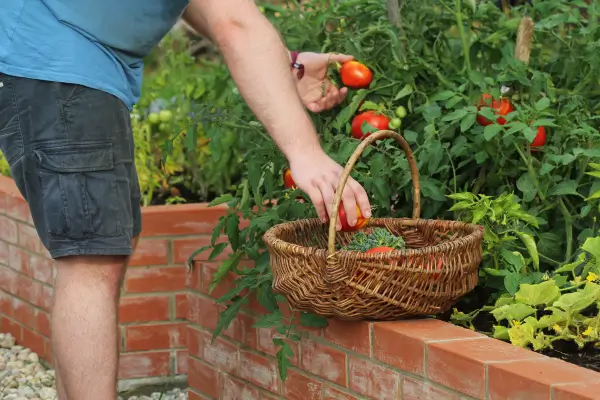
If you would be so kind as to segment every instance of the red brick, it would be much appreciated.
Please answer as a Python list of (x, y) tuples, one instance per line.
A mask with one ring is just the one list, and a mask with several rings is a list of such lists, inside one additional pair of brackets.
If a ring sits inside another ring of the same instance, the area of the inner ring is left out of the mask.
[(23, 275), (19, 275), (19, 286), (16, 293), (18, 297), (22, 298), (31, 303), (41, 308), (48, 310), (51, 305), (51, 298), (46, 297), (46, 292), (44, 289), (44, 285), (27, 277)]
[(17, 342), (22, 342), (23, 334), (22, 325), (13, 320), (6, 317), (0, 316), (0, 325), (2, 333), (10, 333), (15, 337)]
[(204, 400), (208, 399), (208, 398), (196, 392), (191, 389), (189, 389), (188, 392), (188, 400)]
[(241, 381), (227, 375), (223, 375), (223, 386), (220, 398), (220, 400), (259, 400), (259, 392), (255, 389)]
[(527, 360), (493, 364), (488, 364), (488, 382), (489, 400), (521, 399), (525, 395), (527, 400), (546, 400), (550, 398), (551, 385), (555, 385), (571, 383), (581, 383), (599, 381), (600, 373), (573, 365), (560, 360), (547, 357), (531, 360)]
[(188, 299), (188, 304), (189, 322), (200, 325), (210, 330), (215, 330), (219, 316), (219, 309), (217, 305), (213, 300), (202, 297), (189, 291), (187, 295)]
[(284, 397), (288, 400), (322, 400), (322, 384), (319, 382), (305, 375), (293, 370), (288, 370), (288, 375), (286, 380), (282, 386), (282, 390)]
[(188, 317), (188, 304), (187, 295), (184, 293), (180, 293), (175, 295), (175, 303), (176, 307), (175, 312), (175, 318), (178, 319), (187, 319)]
[(220, 380), (218, 371), (211, 366), (191, 356), (188, 360), (188, 382), (191, 388), (197, 391), (217, 399), (219, 397), (220, 389)]
[(600, 380), (595, 382), (590, 382), (575, 384), (571, 384), (556, 386), (553, 387), (553, 395), (552, 399), (557, 400), (594, 400), (598, 399), (598, 393), (600, 393)]
[[(9, 315), (7, 316), (12, 316), (13, 311), (12, 309), (11, 296), (6, 292), (2, 290), (0, 290), (0, 314)], [(0, 267), (0, 287), (4, 288), (4, 286), (2, 286), (2, 267)]]
[(9, 253), (9, 247), (8, 243), (0, 239), (0, 250), (0, 264), (4, 265), (8, 265)]
[(227, 372), (234, 375), (238, 373), (239, 365), (238, 347), (230, 343), (219, 337), (212, 341), (212, 335), (205, 332), (201, 337), (201, 353), (203, 361), (204, 361), (218, 368), (219, 370)]
[(280, 400), (281, 398), (281, 397), (274, 395), (271, 394), (266, 392), (262, 392), (261, 394), (260, 392), (260, 400)]
[[(434, 319), (419, 319), (410, 321), (394, 322), (381, 322), (373, 324), (374, 338), (374, 357), (384, 363), (409, 372), (420, 375), (424, 375), (424, 364), (425, 346), (427, 342), (437, 340), (446, 340), (468, 338), (479, 338), (484, 336), (469, 330)], [(397, 345), (403, 343), (402, 347)]]
[(44, 250), (43, 245), (40, 240), (38, 234), (36, 230), (33, 226), (22, 224), (18, 224), (18, 242), (19, 246), (33, 253), (40, 253)]
[(383, 399), (396, 399), (400, 391), (400, 378), (399, 374), (391, 370), (382, 367), (365, 360), (354, 358), (350, 358), (349, 363), (349, 387), (354, 391), (368, 397)]
[(256, 348), (258, 339), (257, 338), (258, 332), (253, 326), (256, 322), (256, 318), (242, 313), (238, 313), (229, 326), (222, 333), (227, 336), (252, 348)]
[(204, 332), (196, 329), (192, 326), (187, 325), (187, 345), (190, 356), (193, 356), (197, 358), (201, 358), (203, 354), (203, 348), (202, 350), (203, 342), (203, 338)]
[(129, 353), (125, 353), (120, 356), (119, 369), (119, 378), (123, 379), (149, 377), (164, 376), (169, 375), (171, 359), (169, 351), (162, 351), (160, 352), (151, 352)]
[(129, 266), (163, 265), (168, 264), (168, 241), (165, 239), (146, 239), (144, 240), (140, 240), (136, 248), (135, 252), (132, 256), (129, 262)]
[(202, 264), (199, 262), (194, 262), (187, 272), (186, 279), (186, 288), (200, 292), (201, 292), (202, 282)]
[(169, 320), (169, 296), (145, 296), (143, 297), (122, 297), (120, 301), (119, 314), (120, 323), (137, 322), (160, 321)]
[(125, 351), (142, 351), (147, 350), (170, 349), (185, 347), (186, 339), (185, 324), (181, 323), (173, 324), (150, 325), (132, 326), (125, 326), (126, 336)]
[(306, 371), (335, 383), (341, 386), (347, 386), (346, 367), (346, 354), (330, 347), (306, 339), (302, 339), (301, 344), (302, 361), (301, 368)]
[(278, 372), (275, 361), (247, 351), (240, 350), (240, 377), (243, 379), (272, 392), (276, 392), (278, 388), (279, 378)]
[(17, 247), (10, 245), (9, 248), (9, 261), (8, 265), (13, 269), (25, 275), (30, 275), (29, 266), (29, 256), (21, 249)]
[(48, 338), (50, 337), (50, 317), (49, 313), (38, 309), (33, 309), (33, 322), (32, 328), (37, 331), (44, 336)]
[(187, 374), (188, 372), (188, 362), (189, 354), (187, 350), (178, 350), (176, 353), (176, 367), (175, 374)]
[(359, 400), (359, 398), (350, 394), (341, 391), (332, 387), (326, 386), (325, 385), (324, 391), (324, 395), (323, 399), (326, 400)]
[[(459, 400), (459, 396), (450, 392), (441, 389), (433, 386), (429, 383), (421, 381), (414, 380), (410, 378), (404, 378), (402, 393), (402, 400)], [(465, 376), (467, 380), (468, 375)]]
[[(178, 264), (186, 264), (190, 256), (197, 250), (203, 247), (211, 244), (211, 236), (207, 235), (207, 236), (195, 238), (189, 238), (173, 239), (173, 263)], [(214, 258), (215, 261), (224, 260), (232, 253), (229, 246), (218, 256)], [(209, 249), (197, 255), (194, 259), (197, 260), (207, 260), (212, 250)], [(216, 243), (221, 243), (227, 240), (224, 238), (219, 238)]]
[(22, 341), (18, 343), (28, 348), (39, 355), (39, 356), (43, 356), (45, 352), (44, 341), (44, 337), (38, 333), (35, 332), (30, 329), (23, 327), (22, 336)]
[(198, 203), (196, 204), (188, 204), (173, 206), (168, 205), (164, 206), (156, 206), (148, 207), (143, 210), (142, 218), (143, 224), (142, 236), (160, 236), (181, 235), (204, 234), (212, 234), (213, 230), (221, 216), (225, 215), (228, 207), (222, 206), (208, 207), (207, 204)]
[(370, 324), (365, 322), (352, 322), (332, 319), (328, 320), (329, 325), (324, 329), (324, 337), (329, 341), (348, 350), (365, 355), (370, 355)]
[(7, 291), (7, 292), (12, 294), (16, 294), (18, 290), (20, 279), (19, 274), (14, 270), (4, 266), (0, 266), (0, 288)]
[(54, 282), (54, 263), (51, 259), (38, 255), (33, 255), (29, 257), (29, 273), (32, 278), (38, 281), (48, 284), (52, 285)]
[(185, 281), (186, 271), (184, 266), (175, 266), (173, 267), (135, 267), (127, 268), (125, 279), (125, 293), (132, 293), (157, 292), (174, 291), (181, 291), (185, 290)]
[(455, 340), (440, 342), (430, 342), (428, 346), (428, 377), (433, 381), (476, 398), (483, 398), (485, 390), (485, 364), (493, 362), (503, 362), (543, 357), (538, 354), (495, 339), (485, 338), (475, 338), (477, 339)]
[(14, 319), (18, 322), (27, 327), (33, 326), (34, 322), (33, 306), (32, 306), (21, 300), (13, 296), (12, 301), (13, 313)]
[(18, 233), (17, 222), (5, 216), (0, 215), (0, 236), (3, 241), (14, 244), (18, 243)]
[(30, 213), (28, 205), (22, 196), (6, 196), (6, 214), (12, 218), (27, 223), (30, 219)]

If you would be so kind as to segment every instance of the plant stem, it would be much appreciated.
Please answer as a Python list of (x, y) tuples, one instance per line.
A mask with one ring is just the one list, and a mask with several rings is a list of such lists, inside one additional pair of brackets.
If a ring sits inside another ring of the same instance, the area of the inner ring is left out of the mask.
[(465, 32), (464, 27), (462, 16), (461, 5), (461, 0), (456, 0), (456, 11), (455, 13), (458, 27), (461, 38), (461, 40), (464, 56), (464, 61), (466, 69), (470, 74), (471, 70), (469, 47), (467, 41), (467, 36)]
[(565, 205), (562, 197), (559, 201), (559, 208), (565, 220), (566, 245), (565, 262), (571, 258), (572, 254), (573, 232), (572, 217)]

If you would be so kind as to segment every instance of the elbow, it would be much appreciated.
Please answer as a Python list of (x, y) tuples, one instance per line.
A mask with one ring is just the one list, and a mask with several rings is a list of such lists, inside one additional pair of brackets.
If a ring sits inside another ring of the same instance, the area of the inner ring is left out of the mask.
[(249, 16), (243, 17), (227, 17), (213, 23), (210, 25), (211, 36), (219, 47), (229, 47), (233, 46), (242, 39), (249, 37), (251, 33), (260, 32), (263, 25), (262, 20), (262, 16), (260, 13), (258, 19)]

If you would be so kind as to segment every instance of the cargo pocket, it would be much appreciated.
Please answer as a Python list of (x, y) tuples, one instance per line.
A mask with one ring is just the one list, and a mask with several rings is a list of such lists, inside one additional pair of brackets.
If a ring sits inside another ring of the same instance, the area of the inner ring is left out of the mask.
[(56, 239), (82, 239), (96, 236), (101, 237), (119, 236), (123, 234), (119, 206), (121, 202), (119, 196), (111, 143), (102, 143), (95, 142), (43, 147), (34, 150), (37, 163), (37, 172), (42, 194), (42, 204), (48, 234)]

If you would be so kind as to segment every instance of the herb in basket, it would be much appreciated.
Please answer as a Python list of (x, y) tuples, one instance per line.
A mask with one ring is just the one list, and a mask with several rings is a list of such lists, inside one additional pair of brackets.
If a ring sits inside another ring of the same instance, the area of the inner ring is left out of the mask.
[(346, 250), (354, 250), (364, 252), (389, 251), (401, 249), (405, 247), (405, 242), (403, 238), (392, 234), (385, 228), (378, 227), (373, 229), (370, 234), (366, 234), (365, 232), (361, 231), (355, 234), (349, 244), (342, 249)]

